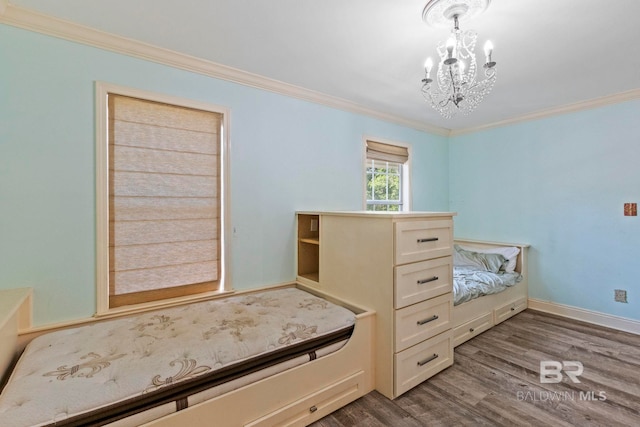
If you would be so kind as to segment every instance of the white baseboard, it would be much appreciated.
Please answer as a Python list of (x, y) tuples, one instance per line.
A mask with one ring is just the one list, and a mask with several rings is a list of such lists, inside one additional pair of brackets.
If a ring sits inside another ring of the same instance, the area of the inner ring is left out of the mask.
[(640, 335), (640, 321), (632, 319), (615, 316), (599, 312), (587, 310), (581, 308), (540, 300), (528, 298), (528, 308), (573, 319), (607, 327), (618, 330)]

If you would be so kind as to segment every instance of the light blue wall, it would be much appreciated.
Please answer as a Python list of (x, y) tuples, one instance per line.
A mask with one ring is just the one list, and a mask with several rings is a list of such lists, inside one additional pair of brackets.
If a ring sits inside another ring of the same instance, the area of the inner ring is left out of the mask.
[[(640, 283), (636, 272), (640, 257), (640, 217), (623, 217), (624, 202), (640, 202), (640, 100), (631, 102), (453, 137), (450, 146), (450, 209), (458, 212), (455, 222), (455, 234), (461, 237), (530, 243), (530, 297), (634, 319), (640, 319)], [(629, 304), (613, 302), (614, 289), (627, 289)]]
[(364, 135), (412, 144), (414, 210), (448, 210), (448, 146), (445, 138), (362, 116), (203, 76), (6, 26), (0, 25), (0, 288), (31, 286), (35, 288), (35, 324), (43, 324), (90, 316), (95, 312), (95, 193), (94, 84), (96, 80), (212, 103), (230, 108), (231, 200), (231, 222), (237, 233), (231, 238), (233, 283), (237, 290), (294, 280), (294, 210), (361, 209), (363, 196), (362, 139)]
[[(219, 104), (231, 109), (231, 221), (237, 233), (231, 237), (234, 287), (241, 290), (294, 279), (294, 210), (362, 208), (362, 139), (364, 135), (408, 143), (412, 146), (413, 210), (457, 210), (456, 235), (473, 238), (527, 242), (532, 245), (530, 260), (530, 295), (537, 298), (639, 320), (640, 285), (632, 276), (639, 253), (635, 248), (640, 236), (640, 219), (622, 216), (623, 202), (639, 202), (640, 174), (637, 167), (640, 151), (639, 101), (509, 126), (448, 139), (366, 117), (207, 77), (6, 26), (0, 25), (0, 288), (31, 286), (35, 288), (35, 323), (42, 324), (89, 316), (95, 311), (95, 197), (94, 84), (96, 80)], [(613, 303), (613, 292), (616, 287), (629, 290), (629, 304)]]

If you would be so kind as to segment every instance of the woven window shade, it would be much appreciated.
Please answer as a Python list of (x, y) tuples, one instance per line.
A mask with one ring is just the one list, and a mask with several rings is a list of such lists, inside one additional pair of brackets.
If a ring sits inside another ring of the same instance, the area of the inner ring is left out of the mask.
[[(220, 148), (221, 114), (111, 94), (109, 99), (109, 284), (110, 306), (143, 302), (168, 296), (176, 296), (217, 288), (220, 269)], [(189, 291), (188, 286), (197, 285), (195, 291)], [(178, 292), (171, 292), (169, 288), (180, 288)]]
[(408, 148), (404, 147), (367, 140), (366, 143), (366, 155), (367, 159), (391, 162), (403, 164), (407, 162), (409, 157)]

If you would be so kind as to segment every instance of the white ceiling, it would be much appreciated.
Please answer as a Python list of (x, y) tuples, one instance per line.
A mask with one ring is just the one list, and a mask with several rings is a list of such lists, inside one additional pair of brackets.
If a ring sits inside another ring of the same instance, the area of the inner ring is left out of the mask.
[(498, 77), (494, 89), (471, 115), (444, 119), (424, 102), (420, 90), (424, 59), (434, 55), (437, 42), (448, 37), (449, 29), (431, 29), (422, 22), (421, 15), (427, 0), (58, 0), (9, 0), (11, 5), (30, 9), (107, 32), (187, 54), (350, 101), (374, 110), (428, 125), (457, 130), (477, 127), (640, 88), (640, 30), (636, 22), (640, 14), (640, 0), (493, 0), (487, 11), (460, 28), (477, 30), (479, 37), (479, 49), (489, 37), (495, 45), (494, 58), (498, 63)]

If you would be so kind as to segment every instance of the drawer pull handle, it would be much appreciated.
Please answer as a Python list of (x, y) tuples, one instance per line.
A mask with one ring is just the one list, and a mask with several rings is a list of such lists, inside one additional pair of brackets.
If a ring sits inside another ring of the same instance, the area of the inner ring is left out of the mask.
[(437, 241), (440, 239), (437, 237), (433, 237), (431, 238), (425, 238), (417, 239), (417, 243), (423, 243)]
[(310, 413), (312, 413), (316, 412), (318, 408), (315, 405), (309, 408)]
[(474, 328), (470, 328), (469, 331), (471, 333), (475, 332), (474, 331)]
[(434, 360), (440, 356), (437, 354), (433, 354), (433, 355), (421, 361), (418, 361), (417, 364), (419, 366), (423, 366), (428, 363)]
[(426, 279), (417, 280), (417, 284), (423, 284), (428, 283), (434, 281), (436, 281), (440, 278), (437, 276), (433, 276), (433, 277)]
[(434, 315), (430, 318), (429, 318), (417, 321), (417, 325), (423, 325), (430, 322), (437, 320), (439, 318), (438, 315)]

